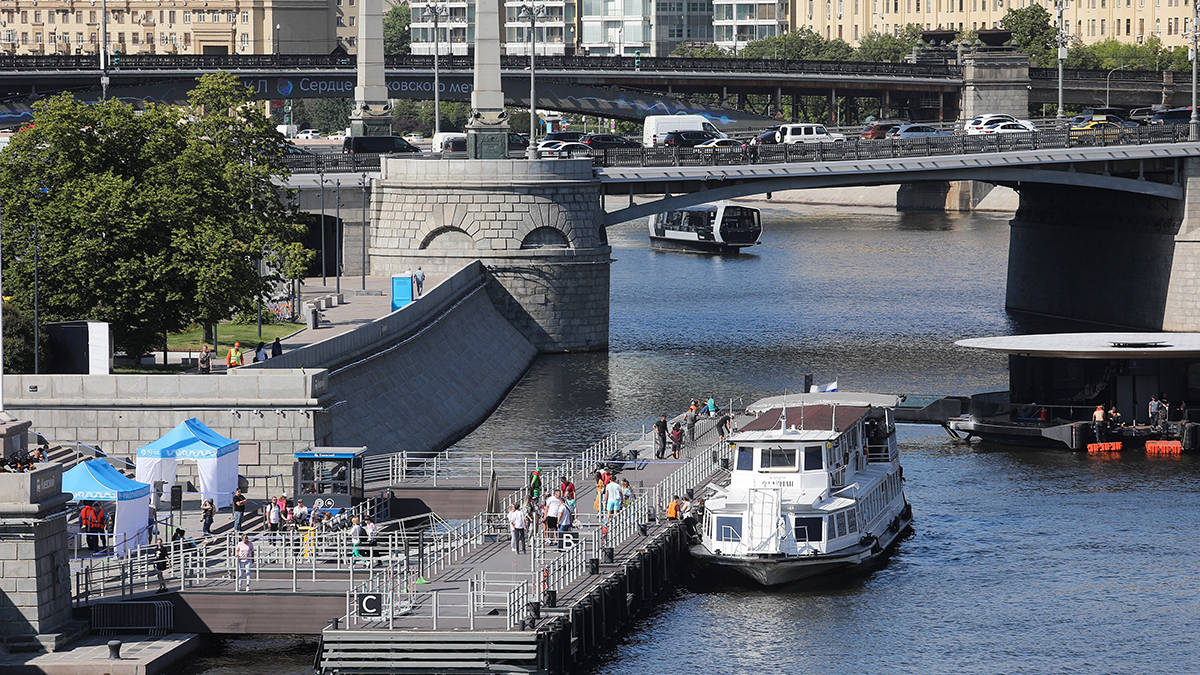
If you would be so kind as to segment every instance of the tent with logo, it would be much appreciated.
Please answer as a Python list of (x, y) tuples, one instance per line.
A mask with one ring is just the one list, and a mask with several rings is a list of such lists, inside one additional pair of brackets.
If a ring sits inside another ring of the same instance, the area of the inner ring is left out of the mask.
[(189, 418), (159, 439), (139, 448), (137, 452), (136, 471), (137, 479), (152, 485), (157, 481), (164, 481), (166, 490), (176, 482), (176, 465), (179, 460), (191, 460), (197, 462), (199, 477), (201, 499), (211, 499), (218, 510), (232, 504), (232, 494), (238, 486), (238, 441), (221, 436), (195, 418)]
[(121, 554), (127, 548), (133, 548), (148, 543), (148, 528), (151, 486), (131, 479), (120, 473), (103, 459), (94, 459), (76, 465), (62, 475), (62, 491), (73, 493), (73, 502), (96, 501), (114, 503), (113, 545), (116, 552)]

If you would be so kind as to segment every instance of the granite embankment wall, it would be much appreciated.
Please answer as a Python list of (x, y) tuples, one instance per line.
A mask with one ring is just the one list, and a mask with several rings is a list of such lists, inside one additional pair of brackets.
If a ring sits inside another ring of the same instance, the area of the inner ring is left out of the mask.
[[(477, 261), (456, 272), (415, 303), (346, 333), (224, 376), (176, 375), (14, 375), (3, 378), (7, 412), (33, 422), (33, 430), (56, 440), (85, 443), (132, 462), (138, 447), (156, 439), (188, 417), (196, 417), (223, 435), (242, 441), (240, 468), (255, 494), (291, 488), (293, 452), (316, 445), (368, 446), (372, 452), (410, 451), (434, 452), (462, 437), (488, 416), (533, 361), (538, 351), (498, 312), (487, 297), (488, 272)], [(194, 465), (180, 461), (180, 480), (194, 480)]]

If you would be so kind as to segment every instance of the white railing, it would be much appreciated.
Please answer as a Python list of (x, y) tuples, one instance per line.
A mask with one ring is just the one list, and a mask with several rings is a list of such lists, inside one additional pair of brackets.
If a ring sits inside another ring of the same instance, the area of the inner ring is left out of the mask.
[(657, 515), (663, 513), (673, 496), (686, 494), (687, 490), (696, 487), (720, 470), (721, 459), (732, 461), (732, 452), (727, 441), (719, 440), (703, 451), (696, 454), (682, 467), (666, 477), (655, 486), (653, 507)]
[[(551, 487), (555, 476), (570, 476), (576, 481), (581, 481), (590, 476), (593, 467), (611, 460), (621, 449), (620, 433), (613, 432), (581, 453), (550, 466), (543, 474), (544, 485)], [(505, 496), (501, 501), (501, 511), (506, 513), (513, 504), (520, 506), (528, 495), (528, 485), (523, 487)]]

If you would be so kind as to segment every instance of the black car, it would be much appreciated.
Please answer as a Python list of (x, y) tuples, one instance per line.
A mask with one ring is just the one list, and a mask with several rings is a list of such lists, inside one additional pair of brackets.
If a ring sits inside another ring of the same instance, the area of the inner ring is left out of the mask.
[(641, 143), (622, 136), (610, 134), (587, 134), (577, 141), (596, 149), (623, 148), (641, 148)]
[(366, 153), (386, 154), (393, 153), (413, 153), (420, 154), (420, 149), (398, 136), (361, 136), (345, 138), (343, 144), (343, 154)]
[(1190, 123), (1191, 112), (1191, 108), (1180, 108), (1176, 109), (1159, 111), (1148, 122), (1149, 125), (1181, 125)]
[(580, 132), (574, 132), (561, 131), (548, 133), (540, 140), (546, 141), (579, 142), (581, 138), (587, 134)]
[(703, 142), (722, 137), (715, 133), (703, 130), (688, 130), (686, 131), (673, 131), (668, 133), (663, 140), (666, 147), (693, 147)]
[(510, 154), (517, 153), (524, 153), (528, 146), (528, 141), (523, 135), (511, 132), (508, 135), (508, 151)]
[(772, 127), (764, 131), (750, 141), (749, 145), (763, 145), (778, 144), (778, 139), (777, 133), (778, 131), (778, 127)]

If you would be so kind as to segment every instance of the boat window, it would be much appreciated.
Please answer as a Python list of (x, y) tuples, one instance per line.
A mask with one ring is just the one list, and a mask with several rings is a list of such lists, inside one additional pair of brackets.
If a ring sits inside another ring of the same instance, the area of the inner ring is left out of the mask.
[(716, 519), (716, 541), (740, 542), (742, 523), (742, 518), (739, 516), (718, 516)]
[(836, 514), (836, 532), (838, 537), (844, 536), (848, 533), (846, 513), (847, 512), (843, 511)]
[(753, 448), (743, 447), (738, 448), (736, 470), (745, 471), (751, 471), (753, 468)]
[(818, 542), (822, 540), (822, 518), (818, 517), (795, 517), (795, 538), (797, 542)]
[(788, 449), (780, 448), (762, 448), (760, 456), (760, 469), (771, 471), (795, 471), (798, 469), (797, 462), (797, 451), (793, 448)]
[(855, 509), (851, 509), (846, 512), (848, 529), (850, 533), (854, 533), (858, 532), (857, 513)]
[(806, 471), (823, 470), (822, 449), (820, 446), (811, 446), (804, 449), (804, 470)]

